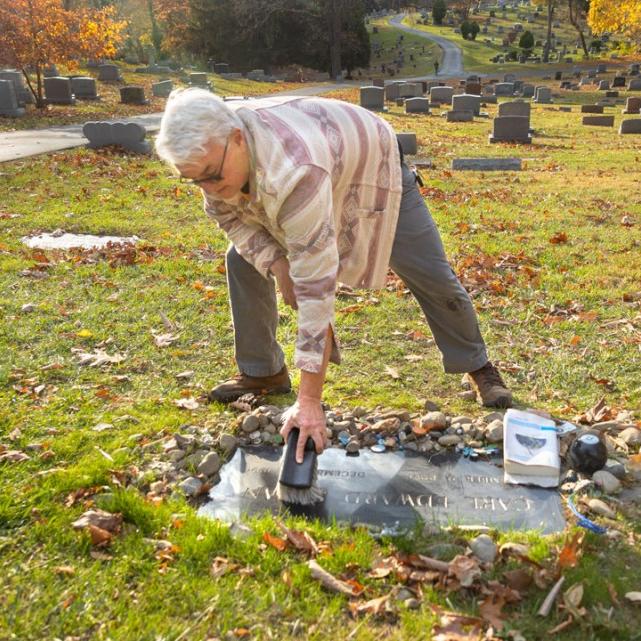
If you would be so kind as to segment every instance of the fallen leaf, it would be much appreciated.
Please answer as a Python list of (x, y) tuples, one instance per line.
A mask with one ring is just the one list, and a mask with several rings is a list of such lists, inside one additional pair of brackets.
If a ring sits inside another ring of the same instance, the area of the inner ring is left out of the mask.
[(20, 462), (30, 460), (30, 457), (26, 454), (20, 451), (16, 450), (10, 450), (0, 454), (0, 462), (8, 461), (9, 462)]
[(267, 532), (263, 533), (263, 540), (270, 545), (276, 549), (281, 552), (285, 550), (287, 546), (287, 541), (279, 537), (274, 536)]
[(92, 545), (99, 547), (103, 547), (107, 545), (111, 542), (112, 537), (112, 533), (94, 525), (88, 525), (87, 528), (90, 534)]
[(533, 581), (532, 575), (527, 571), (523, 569), (515, 569), (513, 570), (504, 572), (503, 576), (509, 587), (522, 592), (526, 590), (531, 585)]
[(480, 641), (482, 637), (482, 619), (475, 617), (471, 617), (451, 612), (441, 610), (438, 606), (432, 606), (432, 610), (439, 616), (439, 622), (432, 629), (432, 641)]
[(292, 530), (288, 528), (283, 524), (279, 522), (278, 524), (288, 540), (297, 550), (305, 552), (313, 556), (317, 555), (319, 550), (317, 544), (307, 532)]
[(385, 366), (385, 373), (392, 377), (395, 380), (399, 380), (400, 376), (397, 370), (389, 366)]
[(505, 604), (505, 600), (502, 595), (494, 593), (487, 596), (479, 605), (479, 612), (484, 620), (488, 621), (495, 629), (500, 630), (503, 628), (504, 622), (502, 615), (502, 609)]
[(568, 242), (568, 237), (566, 233), (564, 232), (559, 232), (550, 237), (549, 242), (552, 244), (563, 244)]
[(112, 513), (99, 509), (94, 510), (90, 510), (82, 514), (77, 520), (72, 523), (73, 529), (80, 529), (87, 528), (91, 526), (105, 530), (111, 533), (119, 533), (123, 520), (122, 514), (118, 513)]
[(160, 348), (169, 346), (178, 340), (178, 336), (170, 333), (160, 334), (153, 334), (155, 345)]
[(57, 566), (53, 568), (54, 573), (59, 574), (57, 575), (71, 576), (75, 575), (75, 569), (71, 566)]
[(312, 578), (319, 581), (324, 587), (331, 591), (345, 594), (351, 596), (355, 596), (359, 593), (354, 586), (335, 577), (321, 567), (314, 559), (309, 559), (308, 564)]
[(641, 603), (641, 592), (636, 591), (632, 591), (625, 594), (625, 598), (631, 602), (636, 603)]
[(449, 564), (449, 574), (454, 575), (463, 587), (469, 587), (473, 584), (475, 580), (481, 576), (481, 570), (479, 566), (478, 561), (474, 558), (461, 555), (457, 555)]
[(80, 366), (99, 367), (110, 364), (116, 364), (124, 361), (126, 357), (120, 354), (115, 354), (111, 356), (101, 349), (97, 349), (90, 353), (84, 351), (78, 348), (72, 348), (71, 350), (75, 355)]
[(576, 566), (580, 557), (582, 544), (584, 539), (585, 531), (576, 531), (571, 539), (567, 540), (559, 553), (557, 561), (557, 566), (562, 569), (572, 568)]
[(197, 400), (192, 397), (187, 398), (177, 399), (176, 398), (173, 402), (176, 406), (182, 409), (195, 410), (199, 408), (199, 404)]
[(351, 601), (349, 604), (349, 608), (352, 616), (363, 615), (361, 614), (377, 615), (381, 613), (390, 600), (390, 594), (375, 598), (363, 603), (356, 601)]

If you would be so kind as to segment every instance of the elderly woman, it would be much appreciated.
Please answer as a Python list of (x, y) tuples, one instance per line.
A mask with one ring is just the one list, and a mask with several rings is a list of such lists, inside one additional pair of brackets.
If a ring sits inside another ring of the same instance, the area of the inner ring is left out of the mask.
[(286, 393), (292, 389), (283, 353), (275, 338), (278, 318), (274, 278), (285, 302), (298, 311), (298, 330), (294, 360), (301, 373), (298, 396), (282, 432), (285, 439), (292, 426), (300, 427), (299, 460), (308, 435), (312, 437), (320, 454), (326, 444), (325, 417), (320, 403), (328, 360), (340, 361), (334, 326), (335, 289), (338, 281), (359, 288), (382, 288), (389, 265), (406, 284), (422, 308), (440, 351), (446, 373), (468, 373), (484, 406), (508, 407), (512, 396), (488, 358), (472, 302), (449, 265), (437, 229), (418, 190), (414, 173), (404, 164), (394, 131), (385, 121), (369, 111), (349, 103), (314, 97), (280, 97), (226, 102), (202, 88), (172, 91), (167, 104), (156, 143), (157, 153), (182, 176), (202, 188), (205, 212), (222, 228), (232, 242), (225, 256), (239, 374), (211, 390), (210, 399), (227, 403), (249, 392)]

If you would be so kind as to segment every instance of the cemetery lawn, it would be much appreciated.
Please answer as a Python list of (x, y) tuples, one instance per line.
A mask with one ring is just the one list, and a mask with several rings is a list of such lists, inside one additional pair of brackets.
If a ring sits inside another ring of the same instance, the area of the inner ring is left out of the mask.
[[(173, 180), (168, 169), (154, 159), (80, 149), (2, 165), (0, 234), (0, 445), (29, 455), (23, 462), (0, 461), (0, 638), (23, 641), (63, 639), (141, 641), (200, 639), (426, 639), (437, 618), (430, 605), (478, 616), (479, 599), (463, 590), (449, 594), (425, 586), (418, 610), (399, 608), (396, 617), (348, 614), (348, 597), (329, 593), (311, 578), (305, 555), (290, 549), (280, 553), (263, 536), (282, 534), (272, 517), (248, 521), (253, 532), (246, 541), (232, 536), (227, 526), (195, 517), (195, 509), (179, 496), (157, 504), (144, 496), (149, 479), (139, 472), (164, 439), (188, 424), (208, 428), (214, 435), (232, 429), (234, 414), (218, 404), (180, 410), (175, 401), (196, 398), (235, 371), (223, 259), (227, 242), (201, 212), (200, 195)], [(417, 131), (421, 156), (433, 159), (433, 169), (424, 171), (426, 197), (452, 263), (474, 299), (492, 359), (500, 365), (520, 407), (532, 406), (572, 419), (603, 397), (615, 409), (638, 409), (641, 402), (641, 263), (638, 259), (641, 218), (641, 154), (635, 136), (618, 136), (615, 129), (581, 127), (581, 114), (535, 104), (531, 121), (536, 133), (532, 146), (488, 145), (489, 120), (447, 124), (438, 116), (407, 116), (397, 107), (386, 116), (398, 131)], [(334, 407), (387, 406), (419, 412), (428, 398), (450, 415), (484, 416), (488, 411), (460, 398), (460, 377), (442, 373), (438, 352), (415, 303), (392, 276), (387, 289), (337, 298), (337, 331), (343, 347), (343, 365), (329, 368), (325, 400)], [(567, 611), (554, 609), (545, 620), (535, 615), (549, 589), (529, 588), (521, 602), (504, 607), (507, 629), (519, 630), (525, 639), (638, 640), (639, 609), (622, 595), (639, 589), (640, 512), (627, 505), (608, 526), (623, 533), (618, 541), (588, 533), (578, 565), (565, 570), (565, 589), (582, 582), (586, 614), (552, 638), (547, 632), (568, 619)], [(367, 577), (374, 562), (394, 549), (432, 554), (435, 542), (463, 545), (475, 534), (461, 531), (378, 542), (362, 530), (287, 519), (287, 524), (327, 543), (317, 562), (332, 574), (354, 579), (368, 589), (357, 603), (390, 593), (396, 579)], [(71, 232), (140, 236), (144, 241), (135, 251), (45, 252), (27, 249), (20, 237), (61, 228)], [(92, 546), (88, 535), (70, 527), (80, 514), (94, 506), (124, 514), (125, 528), (106, 548)], [(525, 171), (510, 173), (451, 172), (452, 157), (511, 156), (524, 158)], [(497, 534), (497, 542), (528, 542), (533, 559), (546, 565), (565, 537), (513, 532)], [(294, 312), (283, 306), (279, 336), (291, 363), (296, 325)], [(94, 367), (79, 365), (77, 356), (102, 351), (121, 361)], [(210, 571), (217, 556), (238, 566), (217, 578)], [(496, 565), (495, 576), (523, 564), (513, 559)], [(170, 548), (158, 551), (149, 539), (170, 541)], [(357, 88), (339, 95), (357, 101)]]
[[(181, 80), (182, 74), (152, 74), (134, 73), (134, 66), (119, 62), (124, 81), (120, 83), (97, 82), (97, 94), (103, 98), (99, 101), (77, 101), (75, 105), (49, 105), (45, 110), (38, 110), (32, 104), (27, 107), (27, 114), (19, 118), (0, 118), (0, 132), (4, 132), (74, 124), (81, 124), (93, 120), (122, 118), (163, 111), (166, 99), (152, 96), (152, 84), (160, 80), (173, 79), (174, 87), (187, 86), (186, 82)], [(237, 95), (254, 96), (300, 88), (300, 83), (274, 83), (258, 82), (245, 79), (228, 80), (210, 72), (209, 79), (218, 95), (223, 96)], [(136, 85), (144, 87), (149, 104), (140, 106), (121, 104), (119, 88), (126, 85)], [(75, 73), (97, 78), (97, 71), (92, 69), (72, 70), (60, 69), (61, 74)]]
[[(400, 76), (418, 76), (434, 74), (434, 60), (442, 58), (440, 48), (434, 43), (420, 37), (400, 31), (388, 23), (388, 17), (375, 20), (371, 20), (367, 27), (370, 36), (371, 46), (370, 70), (361, 70), (365, 76), (370, 75), (377, 77), (392, 78), (388, 73), (381, 73), (381, 64), (391, 65), (396, 58), (396, 46), (398, 35), (404, 35), (403, 45), (405, 49), (405, 63), (401, 69)], [(375, 50), (375, 43), (380, 45), (382, 49), (381, 58), (376, 57)], [(414, 63), (410, 59), (410, 53), (414, 53), (415, 59)], [(378, 33), (372, 33), (375, 25), (378, 29)], [(426, 53), (421, 53), (424, 46)], [(388, 50), (393, 47), (393, 51)]]

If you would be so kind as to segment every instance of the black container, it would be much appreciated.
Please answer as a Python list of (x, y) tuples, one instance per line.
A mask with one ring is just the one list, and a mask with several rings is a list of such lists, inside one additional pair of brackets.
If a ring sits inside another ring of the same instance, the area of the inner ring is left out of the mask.
[(591, 430), (580, 433), (570, 447), (569, 456), (569, 460), (574, 470), (587, 475), (591, 475), (604, 467), (607, 461), (607, 448), (600, 436), (599, 432), (594, 430)]
[(303, 461), (300, 465), (296, 461), (296, 452), (299, 435), (299, 428), (293, 428), (288, 435), (287, 444), (283, 455), (284, 459), (279, 479), (279, 482), (289, 487), (300, 489), (309, 489), (312, 485), (317, 456), (313, 440), (309, 436), (305, 445)]

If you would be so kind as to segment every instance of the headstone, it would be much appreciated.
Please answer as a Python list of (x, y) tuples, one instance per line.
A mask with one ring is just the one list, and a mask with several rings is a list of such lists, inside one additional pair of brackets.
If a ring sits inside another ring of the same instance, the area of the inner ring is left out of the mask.
[(608, 80), (602, 80), (599, 82), (598, 89), (600, 91), (606, 91), (610, 89), (610, 84)]
[(581, 113), (594, 114), (604, 114), (604, 105), (581, 105)]
[(534, 102), (542, 104), (548, 104), (552, 102), (551, 97), (551, 91), (549, 87), (543, 86), (538, 86), (535, 90)]
[(514, 84), (511, 82), (505, 82), (501, 83), (496, 83), (494, 86), (494, 93), (497, 97), (500, 96), (512, 96), (514, 93)]
[(253, 69), (247, 73), (247, 79), (251, 80), (258, 81), (262, 80), (265, 76), (265, 74), (264, 69)]
[(453, 95), (454, 89), (448, 86), (443, 87), (432, 87), (429, 94), (431, 103), (440, 104), (450, 104)]
[(385, 82), (383, 78), (376, 78), (372, 80), (372, 85), (376, 87), (383, 88), (385, 87)]
[(595, 126), (614, 127), (614, 115), (608, 115), (600, 116), (584, 116), (582, 122), (583, 125), (590, 126)]
[(596, 70), (597, 74), (607, 73), (607, 65), (603, 64), (598, 64)]
[(474, 120), (474, 115), (473, 111), (455, 111), (451, 110), (446, 112), (445, 116), (447, 122), (470, 122)]
[(464, 85), (464, 90), (466, 94), (477, 95), (481, 95), (482, 86), (480, 81), (471, 81), (467, 80)]
[(612, 84), (612, 88), (622, 88), (626, 86), (626, 78), (623, 76), (615, 76), (613, 79)]
[(638, 114), (641, 110), (641, 98), (637, 97), (628, 97), (626, 101), (626, 107), (623, 111), (622, 114)]
[(608, 90), (610, 91), (606, 91), (605, 96), (607, 98), (618, 98), (619, 96), (619, 92), (617, 91)]
[[(403, 98), (416, 97), (416, 91), (417, 91), (415, 83), (401, 83), (398, 88), (398, 97)], [(421, 87), (421, 92), (418, 94), (421, 95), (422, 91), (422, 85)]]
[(225, 74), (230, 72), (230, 65), (227, 63), (215, 63), (213, 67), (213, 69), (214, 73), (219, 74)]
[(104, 82), (120, 82), (123, 80), (119, 69), (116, 65), (112, 64), (103, 64), (98, 66), (98, 80)]
[(27, 104), (33, 104), (35, 101), (33, 95), (24, 82), (24, 76), (20, 71), (14, 70), (2, 70), (0, 73), (0, 79), (12, 81), (13, 82), (17, 100), (19, 106), (23, 106)]
[(530, 118), (531, 112), (531, 108), (530, 103), (521, 101), (507, 101), (499, 104), (498, 113), (499, 117), (506, 116), (518, 116)]
[(118, 145), (137, 153), (147, 154), (151, 153), (151, 146), (149, 142), (145, 140), (146, 128), (137, 123), (95, 121), (85, 123), (83, 127), (83, 135), (89, 140), (88, 147), (96, 149), (103, 146)]
[(480, 96), (465, 94), (460, 94), (452, 97), (451, 105), (453, 111), (471, 111), (474, 115), (478, 116), (480, 113), (481, 100)]
[(360, 106), (372, 110), (378, 111), (383, 110), (385, 93), (383, 88), (371, 86), (360, 87)]
[(641, 91), (641, 78), (631, 78), (628, 84), (628, 91)]
[(164, 80), (152, 84), (152, 96), (157, 97), (167, 98), (173, 89), (173, 84), (172, 80)]
[(129, 85), (120, 88), (121, 103), (125, 104), (142, 105), (148, 104), (149, 102), (145, 97), (144, 87), (141, 86)]
[(60, 75), (56, 66), (57, 65), (50, 65), (44, 69), (43, 74), (44, 78), (46, 78), (59, 77)]
[(75, 99), (72, 92), (71, 83), (70, 79), (65, 77), (50, 77), (44, 79), (44, 83), (45, 97), (48, 103), (62, 105), (71, 105), (75, 104)]
[(506, 83), (514, 83), (516, 80), (516, 75), (512, 73), (508, 73), (504, 74), (503, 82)]
[(556, 71), (555, 74), (555, 80), (560, 81), (562, 80), (563, 75), (562, 71)]
[(91, 77), (84, 77), (76, 76), (71, 78), (71, 89), (77, 100), (99, 100), (99, 97), (97, 93), (97, 84), (95, 79)]
[(636, 119), (628, 119), (622, 121), (619, 130), (619, 134), (641, 134), (641, 117)]
[(489, 143), (502, 142), (522, 143), (527, 144), (531, 143), (532, 139), (530, 132), (530, 119), (523, 116), (499, 116), (493, 120), (493, 132), (489, 137)]
[(17, 117), (24, 115), (25, 109), (19, 106), (13, 81), (9, 80), (0, 79), (0, 116)]
[[(472, 461), (456, 453), (440, 453), (429, 458), (415, 452), (389, 452), (380, 454), (364, 449), (355, 457), (348, 457), (343, 449), (327, 448), (318, 459), (318, 484), (326, 493), (325, 500), (313, 506), (288, 506), (289, 514), (327, 522), (364, 523), (380, 528), (385, 525), (411, 530), (421, 521), (434, 525), (485, 525), (501, 530), (540, 530), (545, 534), (560, 532), (566, 527), (562, 500), (557, 491), (516, 485), (508, 486), (503, 483), (503, 470), (491, 462)], [(238, 448), (232, 460), (220, 469), (221, 481), (210, 490), (210, 501), (200, 508), (199, 516), (230, 522), (239, 521), (244, 514), (282, 513), (283, 507), (275, 495), (282, 448), (264, 446), (256, 448)]]
[(521, 94), (523, 98), (532, 98), (534, 95), (535, 89), (534, 85), (528, 84), (524, 84), (521, 91)]
[(415, 133), (411, 132), (400, 132), (396, 134), (404, 154), (411, 155), (416, 155), (418, 147), (417, 146), (417, 138)]
[(420, 97), (413, 97), (405, 100), (405, 107), (406, 113), (419, 113), (428, 114), (431, 112), (429, 110), (430, 102), (428, 98)]
[(207, 73), (203, 72), (191, 72), (188, 77), (188, 82), (191, 87), (196, 87), (208, 89), (211, 89), (211, 84), (208, 79)]
[(243, 78), (242, 73), (238, 72), (234, 72), (230, 73), (220, 74), (222, 78), (230, 80), (237, 80)]
[(402, 83), (394, 82), (385, 86), (385, 99), (391, 102), (396, 100), (400, 97), (399, 94), (399, 88)]
[(641, 72), (641, 64), (637, 63), (631, 63), (629, 67), (629, 74), (632, 75), (639, 75)]

